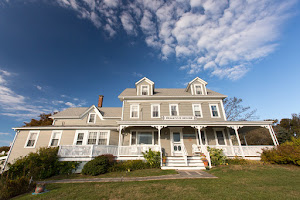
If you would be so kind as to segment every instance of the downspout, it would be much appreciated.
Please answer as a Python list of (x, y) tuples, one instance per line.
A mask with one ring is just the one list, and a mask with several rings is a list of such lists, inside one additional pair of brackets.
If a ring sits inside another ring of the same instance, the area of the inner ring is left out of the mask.
[(13, 148), (14, 144), (18, 134), (20, 131), (18, 130), (16, 130), (16, 133), (13, 141), (9, 151), (5, 162), (2, 170), (1, 173), (3, 173), (6, 167), (7, 163), (9, 159), (9, 157)]

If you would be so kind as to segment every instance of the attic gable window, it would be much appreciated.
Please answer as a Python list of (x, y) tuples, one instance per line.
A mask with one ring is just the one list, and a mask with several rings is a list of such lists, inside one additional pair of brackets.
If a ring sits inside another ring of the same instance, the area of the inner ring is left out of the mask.
[(88, 119), (88, 123), (95, 123), (96, 119), (96, 114), (94, 113), (90, 113)]
[(202, 89), (202, 85), (196, 85), (194, 86), (195, 90), (195, 94), (198, 95), (202, 95), (203, 93)]
[(141, 94), (144, 95), (149, 95), (149, 86), (147, 85), (142, 85), (141, 88)]

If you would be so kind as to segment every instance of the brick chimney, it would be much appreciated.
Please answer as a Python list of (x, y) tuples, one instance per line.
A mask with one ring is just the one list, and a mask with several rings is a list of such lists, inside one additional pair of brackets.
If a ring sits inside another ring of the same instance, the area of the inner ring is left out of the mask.
[(103, 97), (103, 95), (99, 95), (98, 103), (98, 107), (100, 107), (101, 109), (103, 102), (104, 95)]

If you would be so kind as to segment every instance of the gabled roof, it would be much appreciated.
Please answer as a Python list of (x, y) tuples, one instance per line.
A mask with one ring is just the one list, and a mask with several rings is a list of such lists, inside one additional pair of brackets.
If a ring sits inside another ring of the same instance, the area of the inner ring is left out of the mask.
[(196, 78), (189, 82), (186, 88), (186, 90), (187, 92), (189, 88), (192, 83), (196, 81), (196, 80), (205, 85), (207, 85), (207, 82), (202, 79), (198, 77), (196, 77)]
[(146, 77), (145, 77), (141, 79), (134, 84), (136, 85), (145, 80), (147, 82), (152, 85), (155, 83)]
[(99, 108), (93, 105), (94, 106), (88, 107), (78, 107), (68, 108), (60, 112), (59, 112), (49, 118), (80, 118), (89, 112), (93, 109), (96, 109), (96, 111), (100, 118), (121, 118), (122, 114), (122, 108), (120, 107), (103, 107)]

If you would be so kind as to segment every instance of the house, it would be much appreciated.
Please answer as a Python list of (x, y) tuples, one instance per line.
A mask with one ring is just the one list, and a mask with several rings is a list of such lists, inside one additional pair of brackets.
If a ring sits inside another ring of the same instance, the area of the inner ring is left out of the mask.
[[(208, 147), (223, 149), (224, 153), (229, 157), (239, 156), (248, 159), (258, 159), (263, 148), (271, 148), (279, 144), (271, 125), (273, 121), (227, 121), (222, 100), (227, 97), (207, 88), (207, 82), (197, 77), (187, 84), (187, 88), (177, 89), (170, 89), (156, 88), (154, 82), (145, 77), (135, 83), (135, 88), (126, 88), (118, 97), (122, 103), (122, 107), (102, 107), (103, 96), (99, 96), (98, 106), (69, 108), (50, 117), (54, 120), (52, 126), (36, 127), (22, 127), (14, 128), (16, 134), (7, 161), (12, 162), (17, 158), (34, 151), (41, 147), (52, 147), (59, 146), (60, 161), (80, 161), (84, 163), (99, 155), (106, 154), (114, 154), (118, 160), (126, 160), (143, 159), (142, 153), (150, 149), (161, 152), (167, 159), (166, 166), (162, 166), (163, 169), (204, 169), (203, 163), (198, 154), (203, 153), (209, 159)], [(272, 143), (263, 145), (248, 145), (243, 135), (256, 129), (263, 129), (270, 136)]]

